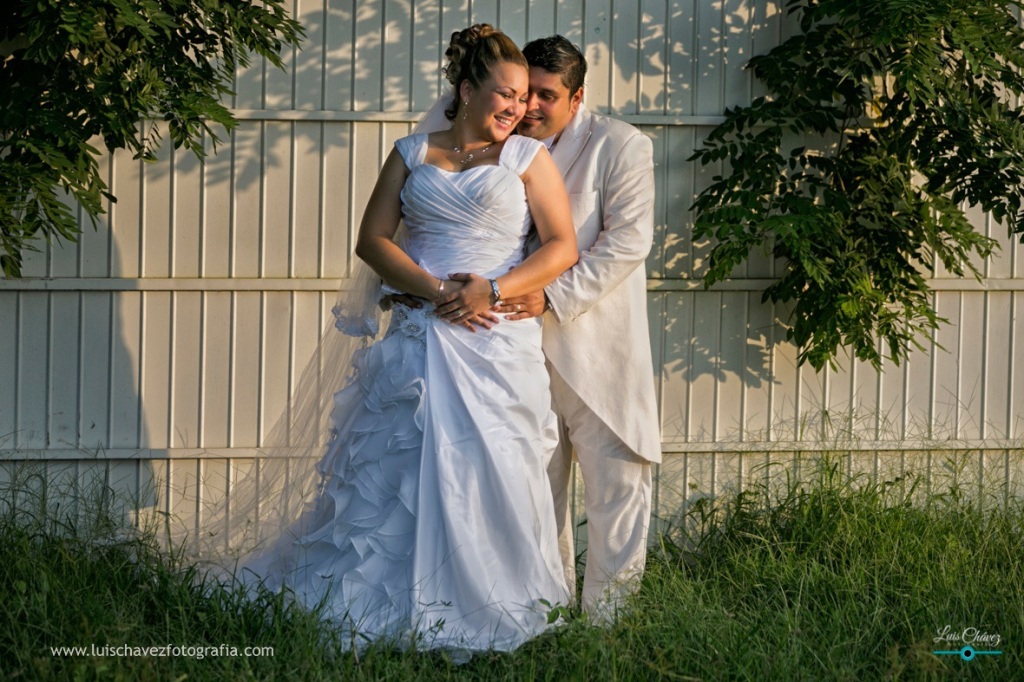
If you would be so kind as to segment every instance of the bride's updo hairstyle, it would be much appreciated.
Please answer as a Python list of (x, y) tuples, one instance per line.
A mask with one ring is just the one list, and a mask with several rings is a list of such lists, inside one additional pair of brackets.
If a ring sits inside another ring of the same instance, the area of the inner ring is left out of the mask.
[(459, 106), (459, 87), (463, 81), (469, 81), (474, 88), (479, 88), (483, 82), (487, 80), (494, 65), (501, 62), (510, 62), (528, 68), (528, 63), (516, 44), (506, 35), (489, 24), (477, 24), (453, 33), (445, 55), (447, 63), (443, 70), (444, 74), (455, 90), (455, 99), (444, 111), (447, 120), (454, 120)]

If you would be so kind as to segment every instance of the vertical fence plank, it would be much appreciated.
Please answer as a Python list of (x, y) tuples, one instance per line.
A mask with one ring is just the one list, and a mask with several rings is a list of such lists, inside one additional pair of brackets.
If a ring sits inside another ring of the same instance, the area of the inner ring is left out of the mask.
[(453, 32), (461, 30), (471, 25), (471, 21), (469, 3), (464, 0), (441, 0), (438, 17), (441, 29), (441, 50), (442, 54)]
[(111, 497), (110, 511), (113, 518), (121, 520), (129, 525), (137, 525), (139, 518), (139, 510), (150, 502), (152, 491), (148, 491), (148, 495), (144, 494), (139, 485), (139, 473), (142, 463), (136, 459), (128, 460), (110, 460), (106, 462), (107, 468), (107, 483)]
[(982, 438), (984, 418), (986, 407), (984, 398), (986, 393), (985, 350), (989, 336), (985, 315), (987, 299), (987, 292), (963, 292), (962, 297), (962, 311), (957, 324), (960, 362), (956, 401), (958, 406), (958, 421), (957, 437), (961, 439), (977, 440)]
[(18, 367), (22, 364), (19, 353), (20, 326), (19, 303), (21, 296), (18, 292), (0, 292), (0, 451), (14, 446), (17, 426), (16, 413), (18, 386)]
[(273, 428), (284, 413), (291, 386), (289, 367), (292, 348), (290, 341), (292, 337), (292, 295), (284, 292), (271, 292), (264, 295), (264, 309), (260, 334), (262, 342), (261, 349), (261, 369), (262, 379), (260, 443), (265, 444)]
[(182, 148), (174, 151), (174, 179), (172, 200), (174, 221), (171, 231), (173, 261), (171, 265), (172, 276), (184, 278), (200, 277), (202, 252), (204, 245), (201, 238), (202, 234), (202, 183), (201, 163), (192, 152)]
[(262, 212), (261, 223), (262, 262), (260, 271), (262, 277), (279, 278), (288, 277), (293, 245), (292, 234), (293, 184), (293, 174), (295, 163), (292, 140), (293, 124), (288, 122), (266, 122), (265, 127), (265, 137), (263, 167), (263, 189), (261, 193)]
[(619, 114), (635, 114), (640, 112), (641, 106), (639, 95), (640, 74), (643, 68), (643, 39), (639, 3), (634, 0), (618, 1), (612, 4), (611, 12), (612, 20), (608, 22), (608, 41), (610, 111)]
[(695, 113), (695, 92), (697, 73), (697, 63), (696, 55), (699, 48), (696, 38), (697, 4), (688, 0), (669, 0), (668, 5), (669, 22), (666, 33), (666, 39), (668, 50), (665, 105), (666, 111), (686, 115)]
[(762, 441), (770, 440), (771, 414), (771, 387), (774, 380), (772, 369), (772, 358), (775, 328), (771, 305), (762, 304), (758, 292), (746, 293), (747, 316), (746, 323), (745, 354), (742, 373), (746, 386), (744, 391), (743, 440)]
[[(751, 56), (767, 54), (770, 50), (780, 43), (780, 31), (784, 10), (782, 0), (762, 0), (757, 2), (752, 2), (753, 22), (751, 33)], [(766, 88), (750, 74), (750, 100), (767, 94)], [(742, 65), (735, 64), (734, 69)]]
[(527, 14), (530, 9), (529, 3), (508, 2), (507, 0), (497, 0), (498, 11), (493, 14), (496, 21), (496, 25), (520, 46), (524, 46), (529, 37)]
[[(92, 222), (82, 213), (79, 254), (80, 258), (79, 273), (81, 277), (109, 277), (111, 273), (110, 253), (111, 247), (111, 218), (113, 203), (105, 200), (103, 204), (106, 212), (102, 215), (98, 216), (95, 229)], [(97, 140), (94, 145), (101, 152), (97, 161), (100, 175), (107, 184), (109, 188), (113, 186), (113, 175), (114, 155), (106, 150), (102, 140)]]
[(526, 24), (525, 29), (525, 40), (529, 41), (556, 33), (557, 0), (538, 0), (528, 3), (524, 3)]
[[(693, 216), (689, 209), (695, 196), (717, 170), (716, 168), (704, 169), (689, 164), (680, 168), (665, 181), (667, 193), (666, 200), (667, 222), (665, 232), (665, 241), (662, 247), (664, 258), (664, 277), (688, 279), (698, 276), (694, 263), (704, 252), (697, 253), (692, 236)], [(694, 136), (700, 136), (701, 132), (690, 129), (673, 128), (668, 131), (666, 157), (677, 162), (699, 143)], [(678, 167), (673, 165), (673, 171)]]
[(142, 294), (138, 292), (122, 292), (112, 296), (112, 333), (110, 391), (109, 395), (110, 409), (110, 447), (136, 449), (142, 447), (140, 411), (140, 392), (143, 348), (142, 333)]
[(666, 181), (667, 167), (671, 162), (668, 152), (668, 140), (670, 128), (666, 126), (645, 126), (642, 130), (652, 140), (655, 175), (655, 189), (653, 211), (653, 243), (645, 264), (647, 274), (649, 278), (664, 278), (664, 245), (668, 237), (669, 217), (667, 206), (668, 185)]
[(79, 349), (81, 345), (81, 301), (79, 292), (53, 292), (50, 296), (49, 360), (48, 384), (45, 389), (49, 399), (48, 411), (50, 416), (48, 427), (48, 439), (51, 447), (78, 447), (79, 397), (80, 392), (79, 379)]
[(111, 277), (131, 278), (140, 276), (142, 227), (143, 223), (142, 196), (144, 189), (142, 182), (142, 160), (133, 160), (131, 154), (126, 151), (120, 151), (114, 154), (111, 190), (118, 198), (118, 202), (110, 207), (111, 244)]
[(669, 29), (667, 18), (668, 3), (658, 0), (642, 0), (639, 4), (639, 33), (638, 48), (639, 69), (635, 80), (638, 93), (638, 111), (644, 113), (667, 114), (667, 95), (670, 87), (669, 68), (669, 53), (672, 47), (666, 36)]
[(234, 154), (233, 132), (228, 139), (224, 139), (215, 146), (210, 136), (205, 134), (203, 142), (206, 158), (201, 170), (200, 199), (201, 212), (200, 219), (201, 250), (200, 277), (226, 278), (231, 275), (232, 202), (231, 197)]
[[(557, 0), (556, 13), (556, 26), (554, 32), (564, 36), (585, 51), (585, 26), (584, 13), (585, 3), (572, 0)], [(550, 31), (542, 35), (550, 35)]]
[(259, 401), (262, 380), (260, 364), (261, 334), (261, 315), (262, 305), (261, 296), (255, 292), (243, 292), (235, 294), (232, 313), (232, 372), (230, 401), (231, 447), (254, 447), (258, 445)]
[(383, 0), (360, 0), (355, 7), (355, 18), (354, 35), (356, 39), (354, 58), (352, 111), (382, 110), (382, 77), (384, 56), (383, 49)]
[(200, 528), (199, 510), (202, 498), (201, 475), (199, 461), (192, 458), (169, 459), (167, 463), (166, 506), (169, 524), (173, 529), (183, 528), (187, 530), (189, 539), (196, 538)]
[[(664, 387), (660, 368), (666, 367), (665, 340), (664, 328), (667, 316), (666, 307), (669, 294), (663, 293), (656, 293), (648, 296), (647, 303), (647, 314), (648, 328), (651, 345), (653, 372), (653, 377), (658, 405), (664, 405), (662, 395)], [(663, 415), (659, 415), (659, 425), (664, 423)], [(664, 428), (661, 435), (664, 441)]]
[[(798, 351), (791, 342), (782, 342), (780, 337), (780, 342), (775, 345), (772, 360), (772, 374), (774, 381), (771, 388), (771, 398), (772, 412), (771, 417), (770, 440), (776, 441), (799, 440), (799, 400), (797, 362)], [(785, 306), (774, 305), (773, 311), (777, 319), (788, 320), (789, 312)]]
[(821, 373), (825, 381), (825, 393), (823, 397), (823, 407), (827, 410), (829, 422), (827, 432), (830, 438), (840, 442), (850, 439), (852, 432), (852, 426), (856, 418), (855, 410), (856, 400), (854, 394), (854, 388), (855, 374), (854, 365), (848, 353), (844, 351), (837, 360), (837, 368), (825, 367)]
[(367, 123), (356, 123), (354, 126), (351, 149), (352, 168), (350, 174), (354, 212), (351, 212), (352, 220), (353, 237), (365, 210), (365, 197), (368, 197), (375, 183), (385, 156), (391, 150), (383, 146), (381, 126)]
[(411, 39), (413, 28), (411, 4), (408, 0), (388, 0), (383, 4), (382, 55), (382, 76), (383, 88), (381, 109), (389, 111), (411, 111), (412, 92), (411, 55), (413, 43)]
[(652, 502), (653, 512), (652, 530), (666, 532), (679, 527), (683, 520), (681, 516), (685, 512), (690, 494), (687, 465), (689, 459), (683, 454), (670, 453), (665, 455), (663, 462), (657, 467), (658, 495)]
[(440, 13), (440, 0), (414, 1), (410, 9), (412, 26), (410, 31), (411, 53), (411, 97), (410, 106), (412, 111), (426, 111), (448, 84), (441, 73), (442, 57), (450, 35), (442, 32), (439, 19)]
[(718, 7), (705, 3), (698, 3), (696, 9), (694, 42), (695, 46), (694, 53), (696, 72), (694, 87), (693, 113), (700, 115), (720, 115), (724, 109), (724, 87), (723, 58), (726, 45), (723, 33), (724, 18)]
[(715, 441), (735, 442), (743, 440), (746, 409), (744, 388), (748, 315), (746, 295), (742, 292), (722, 292), (719, 316), (719, 339), (717, 353), (717, 368), (715, 373), (717, 392), (717, 398), (714, 405), (715, 415)]
[(16, 406), (15, 448), (44, 448), (48, 446), (48, 377), (50, 370), (47, 339), (50, 333), (49, 323), (50, 297), (44, 292), (23, 292), (20, 296), (19, 314), (17, 326), (19, 334), (18, 342), (19, 354)]
[(202, 336), (204, 329), (202, 318), (202, 295), (197, 292), (176, 292), (171, 302), (174, 322), (173, 329), (171, 391), (171, 447), (199, 448), (201, 421), (200, 417), (202, 377)]
[(294, 97), (293, 104), (294, 108), (302, 110), (317, 110), (324, 109), (325, 87), (324, 78), (328, 63), (327, 54), (328, 41), (327, 20), (330, 5), (336, 4), (325, 0), (296, 0), (293, 16), (301, 22), (306, 32), (306, 37), (300, 49), (291, 56), (292, 62), (287, 72), (293, 76)]
[(321, 255), (321, 270), (324, 277), (341, 277), (348, 276), (350, 269), (349, 255), (354, 247), (354, 243), (350, 238), (355, 228), (352, 189), (352, 123), (336, 123), (327, 128), (322, 174), (323, 180), (323, 223), (321, 239), (324, 245)]
[(750, 83), (751, 73), (742, 68), (752, 56), (752, 44), (755, 26), (755, 5), (763, 4), (765, 0), (724, 0), (722, 7), (722, 49), (721, 54), (723, 107), (733, 107), (749, 103)]
[(499, 0), (470, 0), (470, 17), (469, 24), (486, 23), (493, 25), (509, 35), (509, 28), (501, 24), (498, 12)]
[(324, 92), (323, 98), (325, 110), (353, 111), (353, 83), (357, 45), (355, 29), (355, 12), (357, 4), (356, 0), (337, 0), (326, 3), (325, 29), (327, 50), (325, 56), (323, 83)]
[(878, 397), (877, 438), (881, 440), (889, 438), (896, 440), (902, 438), (905, 429), (904, 420), (904, 407), (907, 403), (906, 388), (907, 363), (896, 364), (889, 360), (883, 358), (878, 374), (879, 378)]
[(234, 133), (233, 146), (235, 168), (233, 172), (233, 207), (231, 275), (235, 277), (257, 277), (261, 275), (260, 267), (262, 251), (261, 236), (263, 167), (264, 125), (260, 122), (244, 122), (237, 127)]
[(80, 508), (90, 501), (80, 499), (81, 490), (78, 484), (78, 462), (73, 460), (49, 461), (46, 466), (46, 479), (45, 494), (46, 506), (50, 515), (64, 523), (74, 523), (78, 520)]
[(600, 113), (612, 113), (614, 109), (611, 93), (612, 64), (609, 43), (611, 36), (611, 0), (589, 0), (582, 5), (583, 20), (580, 46), (588, 62), (586, 101), (587, 108)]
[(167, 292), (146, 292), (142, 298), (143, 319), (140, 393), (139, 398), (142, 413), (141, 417), (145, 438), (141, 447), (165, 449), (172, 447), (171, 420), (171, 369), (172, 355), (171, 340), (175, 331), (172, 315), (171, 294)]
[[(47, 276), (58, 278), (71, 278), (79, 276), (80, 245), (80, 238), (73, 242), (58, 238), (49, 245), (49, 261), (47, 269)], [(71, 208), (72, 215), (76, 215), (76, 221), (79, 229), (86, 227), (91, 231), (93, 227), (81, 207), (76, 206), (70, 195), (64, 194), (61, 200)]]
[(166, 142), (167, 132), (166, 125), (154, 122), (149, 125), (159, 130), (165, 141), (156, 152), (157, 162), (145, 165), (142, 181), (142, 213), (143, 217), (141, 246), (142, 264), (141, 276), (162, 278), (171, 276), (171, 265), (174, 255), (173, 251), (174, 243), (172, 232), (174, 213), (173, 197), (175, 168), (173, 161), (175, 157), (172, 146)]
[(115, 354), (114, 345), (120, 345), (120, 339), (113, 338), (112, 295), (108, 292), (86, 292), (81, 295), (81, 337), (76, 339), (76, 352), (80, 354), (81, 360), (79, 368), (79, 400), (78, 447), (102, 456), (102, 449), (108, 447), (110, 440), (110, 410), (113, 398), (111, 382), (114, 376), (114, 369), (110, 363)]
[(722, 293), (717, 292), (710, 296), (694, 297), (693, 342), (689, 368), (690, 378), (689, 382), (692, 399), (689, 412), (690, 422), (688, 437), (689, 442), (714, 442), (717, 430), (717, 413), (716, 408), (719, 393), (718, 356), (721, 346)]
[[(1024, 394), (1024, 368), (1016, 353), (1011, 352), (1005, 361), (1008, 368), (1009, 394), (1007, 405), (1007, 410), (1009, 422), (1009, 439), (1019, 439), (1024, 437)], [(1024, 342), (1024, 295), (1020, 292), (1012, 292), (1011, 297), (1012, 319), (1011, 338), (1011, 348), (1016, 348)]]
[(939, 327), (935, 335), (937, 348), (934, 352), (932, 382), (932, 437), (943, 440), (959, 438), (960, 426), (959, 418), (961, 415), (960, 390), (962, 351), (958, 326), (961, 318), (963, 300), (960, 292), (939, 292), (935, 295), (936, 311), (939, 316), (947, 318), (950, 322)]
[(233, 325), (229, 323), (232, 318), (232, 295), (228, 292), (212, 292), (204, 295), (202, 310), (202, 327), (204, 331), (201, 350), (202, 384), (200, 388), (201, 410), (201, 448), (225, 448), (230, 445), (232, 344)]
[(292, 256), (288, 274), (295, 277), (316, 277), (320, 275), (319, 256), (323, 249), (320, 235), (322, 222), (327, 218), (320, 212), (323, 206), (322, 195), (323, 142), (322, 137), (324, 126), (319, 123), (295, 123), (292, 131), (293, 182), (293, 205), (291, 222), (292, 244)]
[(33, 240), (29, 242), (30, 248), (22, 250), (21, 256), (23, 260), (21, 270), (23, 277), (45, 277), (50, 276), (49, 268), (50, 252), (52, 247), (43, 240)]
[(101, 519), (109, 512), (111, 501), (107, 473), (108, 469), (106, 460), (86, 459), (76, 461), (78, 472), (77, 484), (82, 502), (79, 517), (85, 520), (96, 519)]
[(694, 294), (689, 292), (681, 293), (673, 292), (666, 294), (665, 315), (659, 326), (662, 330), (661, 399), (662, 439), (666, 442), (686, 442), (690, 436), (690, 408), (693, 370)]

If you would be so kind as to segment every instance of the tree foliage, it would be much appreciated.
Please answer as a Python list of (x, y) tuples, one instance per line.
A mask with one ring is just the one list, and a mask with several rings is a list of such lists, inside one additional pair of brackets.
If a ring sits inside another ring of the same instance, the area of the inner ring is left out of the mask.
[(36, 238), (76, 240), (79, 229), (73, 206), (76, 201), (95, 224), (106, 200), (114, 200), (99, 173), (98, 151), (89, 141), (100, 138), (108, 150), (127, 148), (138, 158), (152, 160), (161, 135), (153, 123), (140, 130), (140, 119), (163, 119), (173, 146), (189, 149), (202, 159), (204, 134), (218, 141), (213, 127), (233, 128), (235, 121), (221, 100), (230, 93), (235, 71), (255, 53), (281, 68), (280, 52), (285, 45), (297, 45), (303, 35), (300, 25), (288, 17), (282, 0), (7, 0), (0, 5), (0, 90), (6, 99), (0, 111), (0, 265), (6, 277), (20, 277), (23, 249), (31, 249)]
[(799, 19), (800, 32), (767, 54), (753, 58), (748, 66), (770, 95), (731, 110), (692, 158), (706, 164), (726, 161), (726, 171), (697, 197), (695, 236), (716, 239), (704, 285), (723, 280), (756, 249), (764, 249), (784, 264), (780, 278), (764, 291), (764, 300), (794, 303), (788, 335), (800, 348), (800, 360), (820, 369), (834, 360), (841, 347), (849, 347), (855, 356), (878, 367), (886, 355), (898, 363), (944, 322), (934, 311), (927, 276), (938, 261), (953, 274), (980, 277), (975, 260), (989, 256), (997, 244), (970, 225), (962, 206), (980, 206), (1014, 233), (1024, 233), (1024, 120), (1016, 99), (1024, 92), (1024, 35), (1015, 16), (1022, 3), (1008, 0), (792, 0), (787, 6)]

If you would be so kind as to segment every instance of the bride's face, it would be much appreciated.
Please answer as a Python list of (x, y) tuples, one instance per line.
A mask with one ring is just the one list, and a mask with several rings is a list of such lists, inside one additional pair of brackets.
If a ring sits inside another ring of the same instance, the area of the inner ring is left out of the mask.
[[(527, 69), (523, 66), (509, 62), (499, 62), (491, 70), (489, 78), (480, 84), (480, 88), (475, 88), (467, 81), (463, 82), (461, 92), (463, 101), (468, 102), (468, 115), (465, 122), (482, 139), (496, 142), (504, 140), (513, 132), (525, 113), (529, 82)], [(455, 122), (462, 116), (460, 112)]]

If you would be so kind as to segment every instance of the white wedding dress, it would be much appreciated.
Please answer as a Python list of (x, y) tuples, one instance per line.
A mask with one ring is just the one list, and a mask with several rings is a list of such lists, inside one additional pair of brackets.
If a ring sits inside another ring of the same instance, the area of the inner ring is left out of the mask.
[[(294, 535), (247, 562), (244, 573), (274, 589), (285, 585), (308, 607), (324, 602), (328, 617), (341, 624), (360, 642), (383, 639), (425, 648), (511, 650), (546, 629), (549, 606), (568, 602), (546, 469), (557, 438), (541, 344), (540, 320), (502, 321), (490, 330), (473, 333), (434, 317), (429, 310), (396, 306), (386, 337), (356, 355), (354, 381), (335, 395), (334, 437), (318, 467), (324, 479), (317, 505), (296, 524)], [(402, 248), (425, 269), (440, 278), (454, 272), (475, 272), (490, 278), (504, 273), (521, 261), (530, 220), (521, 176), (541, 145), (533, 140), (513, 135), (504, 145), (497, 165), (451, 172), (424, 163), (428, 137), (421, 133), (398, 140), (396, 146), (410, 171), (401, 196), (407, 231)]]

